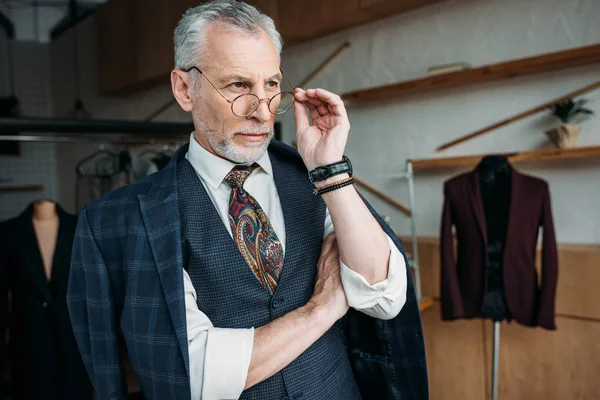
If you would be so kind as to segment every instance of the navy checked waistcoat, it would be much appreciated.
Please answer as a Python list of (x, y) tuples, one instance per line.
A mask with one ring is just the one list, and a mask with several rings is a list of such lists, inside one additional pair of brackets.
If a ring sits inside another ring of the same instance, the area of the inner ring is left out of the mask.
[[(285, 259), (281, 277), (275, 293), (271, 296), (255, 277), (233, 241), (190, 163), (184, 159), (178, 165), (177, 176), (183, 247), (183, 260), (197, 294), (198, 308), (205, 313), (217, 328), (247, 328), (264, 326), (279, 317), (304, 305), (313, 294), (316, 276), (316, 269), (322, 247), (325, 212), (325, 206), (322, 200), (311, 192), (312, 188), (302, 167), (298, 162), (279, 153), (271, 152), (274, 177), (283, 209), (286, 233)], [(341, 323), (336, 323), (333, 327), (295, 360), (279, 373), (243, 392), (241, 399), (261, 400), (282, 398), (320, 400), (340, 399), (349, 400), (360, 398), (344, 342), (344, 335)]]

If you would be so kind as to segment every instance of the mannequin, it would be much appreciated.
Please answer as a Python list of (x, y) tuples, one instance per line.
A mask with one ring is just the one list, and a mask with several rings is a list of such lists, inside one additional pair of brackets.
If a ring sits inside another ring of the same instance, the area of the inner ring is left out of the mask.
[(59, 227), (59, 217), (56, 210), (56, 203), (49, 200), (38, 200), (34, 202), (33, 217), (33, 224), (38, 244), (41, 254), (46, 278), (50, 281), (52, 270), (54, 253), (55, 251)]
[[(500, 322), (513, 320), (522, 325), (530, 327), (538, 326), (551, 330), (556, 329), (555, 318), (555, 298), (558, 275), (558, 258), (548, 183), (542, 179), (521, 173), (512, 167), (505, 156), (486, 156), (472, 171), (450, 178), (444, 185), (444, 204), (440, 231), (441, 287), (441, 312), (443, 321), (461, 318), (480, 318), (492, 320), (494, 332), (493, 341), (492, 399), (498, 399), (498, 386)], [(541, 279), (536, 267), (536, 252), (539, 228), (543, 228)]]
[(487, 285), (483, 307), (478, 317), (490, 319), (494, 321), (510, 320), (510, 312), (506, 301), (502, 270), (503, 256), (505, 246), (510, 207), (511, 183), (511, 176), (512, 168), (505, 156), (485, 156), (477, 167), (479, 177), (480, 193), (484, 209), (488, 239), (487, 248), (488, 262), (486, 266), (488, 274)]
[(503, 260), (510, 209), (511, 193), (511, 182), (512, 168), (505, 156), (485, 156), (477, 167), (479, 177), (480, 193), (485, 215), (487, 235), (487, 266), (487, 286), (482, 309), (478, 317), (494, 320), (493, 352), (492, 363), (492, 400), (498, 399), (499, 342), (500, 326), (501, 321), (511, 319), (505, 295), (505, 287), (503, 277)]

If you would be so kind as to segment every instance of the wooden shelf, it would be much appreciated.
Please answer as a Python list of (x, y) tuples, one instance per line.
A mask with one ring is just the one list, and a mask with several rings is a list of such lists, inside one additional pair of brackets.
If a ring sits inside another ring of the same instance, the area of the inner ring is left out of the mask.
[(594, 63), (600, 63), (600, 44), (596, 44), (547, 54), (484, 66), (464, 71), (448, 73), (384, 86), (351, 92), (341, 95), (344, 100), (364, 101), (385, 99), (400, 96), (425, 92), (435, 90), (445, 89), (492, 81), (581, 66)]
[(0, 192), (12, 192), (33, 191), (39, 191), (44, 189), (44, 185), (0, 185)]
[(506, 153), (494, 153), (483, 155), (479, 155), (439, 158), (412, 160), (413, 169), (429, 169), (453, 167), (461, 167), (474, 166), (479, 163), (484, 156), (494, 154), (504, 154), (511, 163), (530, 161), (553, 160), (596, 157), (600, 157), (600, 146), (589, 146), (587, 147), (581, 147), (566, 149), (561, 149), (557, 148), (540, 150)]
[(431, 298), (424, 298), (419, 301), (419, 310), (422, 312), (427, 309), (433, 306), (433, 299)]

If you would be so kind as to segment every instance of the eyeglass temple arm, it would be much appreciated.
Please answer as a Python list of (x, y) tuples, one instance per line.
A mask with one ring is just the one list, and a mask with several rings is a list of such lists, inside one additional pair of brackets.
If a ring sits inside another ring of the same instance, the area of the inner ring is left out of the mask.
[[(181, 70), (187, 72), (191, 71), (193, 69), (197, 70), (207, 81), (219, 94), (219, 95), (229, 103), (230, 103), (231, 105), (232, 101), (228, 99), (220, 93), (220, 92), (208, 79), (203, 73), (200, 69), (195, 66), (193, 66), (186, 69)], [(282, 70), (280, 70), (282, 74), (282, 75), (288, 84), (294, 91), (296, 88), (287, 77)]]
[(206, 80), (217, 92), (221, 97), (229, 103), (232, 104), (233, 102), (225, 97), (225, 96), (221, 94), (219, 90), (213, 85), (203, 73), (200, 69), (195, 66), (192, 66), (187, 69), (183, 69), (182, 71), (187, 72), (191, 71), (193, 69), (197, 70)]
[(282, 75), (288, 84), (292, 89), (294, 92), (296, 88), (290, 81), (284, 73), (283, 70), (280, 70), (282, 74)]

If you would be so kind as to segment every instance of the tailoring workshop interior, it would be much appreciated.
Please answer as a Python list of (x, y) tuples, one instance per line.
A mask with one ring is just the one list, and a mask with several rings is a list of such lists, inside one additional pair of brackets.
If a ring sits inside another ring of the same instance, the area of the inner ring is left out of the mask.
[[(248, 0), (274, 19), (284, 39), (282, 70), (297, 87), (321, 87), (343, 96), (352, 126), (346, 154), (352, 161), (358, 189), (403, 240), (419, 300), (426, 348), (430, 398), (434, 400), (527, 399), (600, 399), (600, 126), (600, 0)], [(0, 231), (7, 241), (1, 243), (0, 266), (5, 270), (0, 303), (12, 313), (27, 313), (28, 319), (12, 328), (47, 346), (18, 345), (13, 331), (1, 332), (6, 350), (0, 363), (0, 399), (10, 399), (14, 383), (9, 353), (39, 351), (39, 373), (19, 382), (26, 385), (81, 373), (72, 342), (60, 335), (66, 312), (53, 306), (53, 297), (66, 284), (70, 247), (77, 214), (83, 206), (109, 192), (161, 170), (194, 129), (190, 116), (174, 102), (169, 77), (173, 65), (172, 32), (183, 11), (199, 1), (69, 0), (0, 0)], [(295, 125), (292, 111), (277, 118), (276, 139), (295, 146)], [(74, 361), (63, 368), (52, 368), (54, 353), (51, 346), (60, 346)], [(29, 285), (34, 287), (22, 309), (11, 291)], [(127, 379), (132, 398), (142, 398), (132, 372)], [(60, 227), (34, 221), (46, 218), (60, 221)]]

